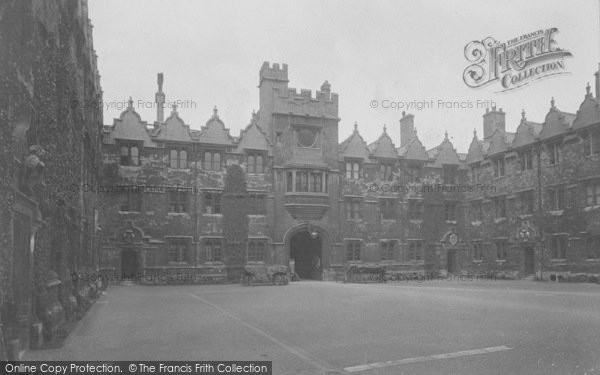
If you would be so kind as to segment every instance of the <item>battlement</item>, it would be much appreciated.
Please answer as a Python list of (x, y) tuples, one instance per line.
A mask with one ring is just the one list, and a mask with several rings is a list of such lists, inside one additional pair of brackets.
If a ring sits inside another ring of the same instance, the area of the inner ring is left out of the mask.
[(314, 97), (311, 90), (301, 88), (299, 92), (296, 88), (286, 88), (282, 89), (274, 88), (275, 93), (273, 105), (273, 111), (281, 113), (288, 113), (303, 116), (308, 115), (318, 117), (324, 116), (333, 118), (337, 118), (338, 114), (338, 94), (329, 92), (328, 87), (324, 90), (316, 91)]
[(269, 62), (265, 61), (261, 67), (259, 74), (259, 87), (265, 79), (279, 81), (288, 82), (288, 68), (287, 64), (281, 64), (275, 63), (271, 66)]
[(326, 90), (316, 91), (314, 97), (312, 94), (312, 90), (308, 89), (300, 89), (300, 93), (297, 88), (287, 88), (287, 90), (279, 93), (279, 98), (286, 98), (292, 100), (317, 101), (332, 101), (337, 102), (338, 98), (338, 93), (331, 93), (328, 86)]
[(275, 63), (271, 65), (269, 62), (264, 62), (260, 70), (260, 81), (259, 85), (261, 93), (261, 113), (282, 113), (303, 116), (338, 118), (338, 95), (331, 92), (331, 86), (326, 80), (321, 86), (320, 90), (315, 92), (314, 97), (312, 90), (291, 88), (288, 87), (288, 68), (287, 64), (279, 64)]

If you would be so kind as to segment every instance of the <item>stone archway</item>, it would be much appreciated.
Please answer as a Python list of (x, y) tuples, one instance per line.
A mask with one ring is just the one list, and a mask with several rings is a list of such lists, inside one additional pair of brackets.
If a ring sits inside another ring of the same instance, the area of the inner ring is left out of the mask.
[(323, 280), (323, 271), (329, 264), (327, 247), (329, 242), (327, 232), (322, 228), (308, 223), (289, 229), (285, 236), (285, 243), (289, 262), (293, 264), (294, 270), (300, 279)]
[(125, 248), (121, 249), (121, 279), (126, 280), (137, 281), (139, 277), (140, 267), (139, 251), (137, 249), (130, 247)]

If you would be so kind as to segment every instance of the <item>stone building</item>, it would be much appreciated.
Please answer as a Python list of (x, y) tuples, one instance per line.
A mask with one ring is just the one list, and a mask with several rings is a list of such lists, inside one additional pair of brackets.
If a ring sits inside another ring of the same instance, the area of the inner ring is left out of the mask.
[(0, 358), (17, 359), (21, 351), (56, 339), (64, 334), (65, 323), (80, 316), (93, 298), (97, 285), (74, 281), (73, 274), (94, 272), (97, 268), (96, 194), (83, 191), (84, 184), (98, 185), (98, 172), (101, 161), (102, 97), (92, 39), (92, 26), (88, 18), (86, 1), (3, 1), (0, 5), (0, 45), (3, 51), (0, 55), (0, 306)]
[(249, 219), (245, 264), (291, 264), (302, 279), (341, 280), (352, 265), (384, 267), (389, 277), (420, 277), (435, 275), (473, 275), (489, 277), (523, 278), (537, 274), (545, 279), (597, 280), (600, 269), (599, 238), (600, 176), (600, 108), (589, 87), (577, 114), (558, 111), (553, 99), (550, 110), (542, 123), (531, 122), (524, 115), (515, 132), (507, 131), (503, 109), (489, 108), (483, 116), (483, 138), (475, 135), (467, 154), (457, 152), (446, 134), (438, 146), (427, 150), (418, 138), (413, 115), (403, 113), (400, 123), (401, 145), (395, 146), (384, 127), (380, 138), (369, 144), (362, 138), (356, 123), (352, 135), (338, 142), (338, 98), (326, 80), (317, 93), (288, 87), (288, 66), (264, 63), (259, 72), (259, 109), (237, 137), (231, 135), (216, 108), (211, 118), (197, 131), (180, 119), (175, 106), (164, 120), (163, 76), (159, 73), (156, 122), (145, 123), (135, 111), (132, 98), (127, 109), (110, 125), (104, 127), (100, 219), (105, 233), (101, 266), (118, 277), (139, 277), (144, 282), (214, 282), (227, 279), (228, 271), (221, 200), (227, 166), (238, 164), (245, 170)]

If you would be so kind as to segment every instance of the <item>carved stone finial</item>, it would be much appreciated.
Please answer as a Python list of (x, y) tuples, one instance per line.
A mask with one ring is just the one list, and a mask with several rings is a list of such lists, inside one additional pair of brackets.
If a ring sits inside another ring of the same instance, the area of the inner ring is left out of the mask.
[(356, 121), (355, 120), (354, 127), (354, 132), (357, 132), (358, 130), (358, 125)]
[(128, 109), (133, 109), (133, 100), (131, 96), (130, 95), (128, 102)]
[(177, 106), (178, 105), (174, 104), (172, 106), (172, 114), (177, 114)]
[(589, 81), (586, 86), (586, 96), (592, 95), (591, 94), (591, 87)]
[(474, 127), (473, 134), (474, 138), (477, 138), (477, 132), (475, 128)]
[(521, 113), (522, 117), (522, 120), (526, 120), (526, 114), (524, 109), (523, 108)]
[(383, 126), (383, 133), (386, 133), (387, 129), (385, 123)]
[(553, 96), (551, 99), (551, 108), (555, 108), (555, 100)]
[(216, 104), (213, 109), (213, 118), (218, 118), (218, 110)]
[(445, 140), (448, 140), (448, 133), (446, 129), (445, 134)]

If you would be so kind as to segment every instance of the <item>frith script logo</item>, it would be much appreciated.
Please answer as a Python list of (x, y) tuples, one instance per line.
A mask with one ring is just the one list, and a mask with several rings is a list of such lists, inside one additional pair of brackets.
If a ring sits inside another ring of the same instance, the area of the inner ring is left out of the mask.
[(477, 88), (498, 81), (502, 88), (500, 92), (522, 87), (536, 80), (554, 75), (566, 74), (564, 58), (573, 56), (569, 51), (559, 48), (553, 36), (558, 32), (557, 27), (544, 30), (538, 30), (512, 39), (506, 42), (502, 43), (489, 36), (481, 41), (473, 41), (466, 45), (464, 52), (465, 58), (472, 64), (467, 67), (463, 74), (463, 81), (470, 87)]

